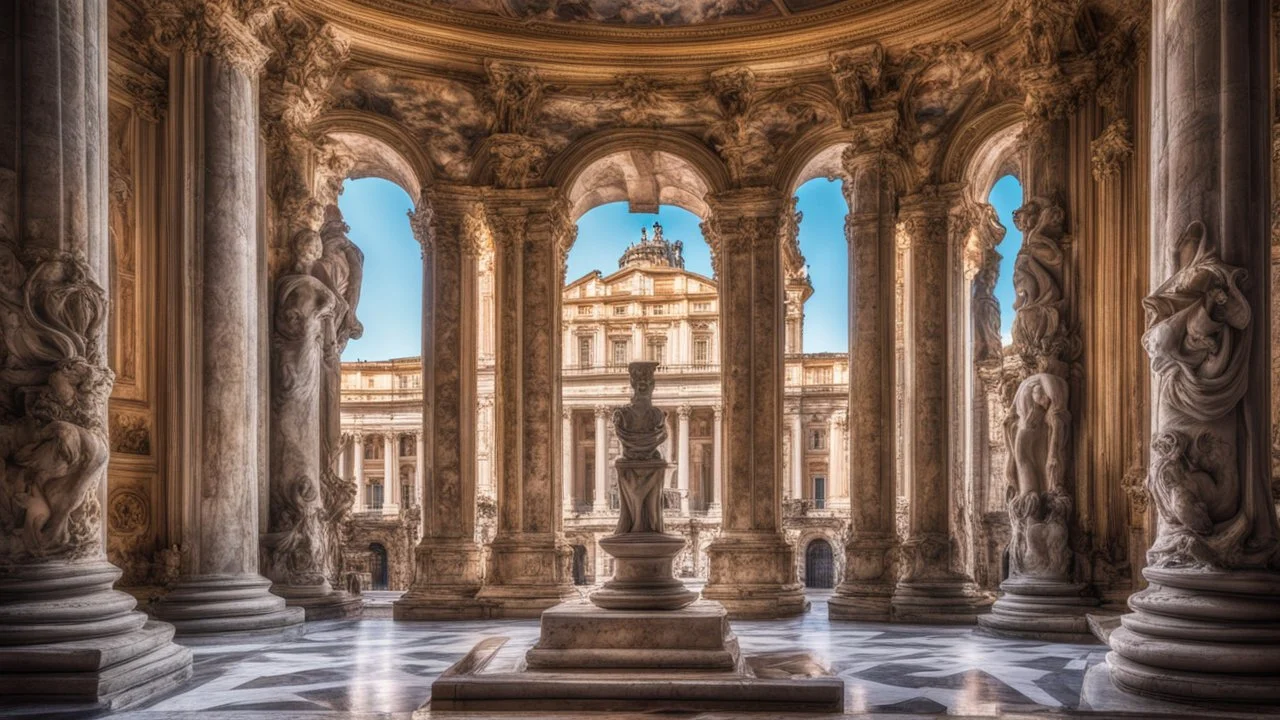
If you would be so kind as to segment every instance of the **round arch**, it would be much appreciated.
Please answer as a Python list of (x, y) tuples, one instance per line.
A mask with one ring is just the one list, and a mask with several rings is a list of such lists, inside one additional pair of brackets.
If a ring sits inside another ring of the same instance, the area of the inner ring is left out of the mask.
[(1024, 112), (1017, 103), (1006, 102), (983, 111), (957, 130), (944, 158), (942, 176), (944, 182), (965, 184), (965, 198), (975, 203), (985, 203), (997, 180), (1007, 174), (1022, 179), (1022, 170), (1018, 153), (1018, 141), (1024, 125)]
[(423, 189), (432, 185), (433, 177), (430, 161), (422, 151), (420, 146), (402, 126), (383, 116), (361, 111), (341, 110), (328, 113), (317, 120), (314, 126), (319, 133), (340, 143), (351, 153), (354, 162), (345, 179), (380, 178), (395, 183), (405, 190), (416, 205), (421, 197)]

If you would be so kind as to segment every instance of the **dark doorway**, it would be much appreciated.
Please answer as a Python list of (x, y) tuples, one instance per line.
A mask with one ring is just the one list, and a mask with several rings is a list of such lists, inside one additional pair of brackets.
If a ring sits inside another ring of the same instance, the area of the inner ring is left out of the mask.
[(581, 545), (573, 545), (573, 558), (572, 565), (573, 581), (575, 585), (586, 585), (587, 583), (585, 568), (586, 564), (587, 552), (585, 546)]
[(384, 591), (389, 589), (389, 568), (387, 551), (383, 545), (376, 543), (370, 545), (371, 563), (370, 569), (371, 577), (371, 589)]
[(834, 584), (833, 552), (832, 547), (826, 540), (816, 539), (809, 543), (806, 552), (806, 562), (805, 569), (806, 587), (822, 589), (828, 589), (833, 588)]

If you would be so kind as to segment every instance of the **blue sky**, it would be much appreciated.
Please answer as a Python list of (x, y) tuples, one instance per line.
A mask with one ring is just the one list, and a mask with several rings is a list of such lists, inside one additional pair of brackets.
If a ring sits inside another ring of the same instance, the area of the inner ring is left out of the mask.
[[(363, 338), (349, 342), (342, 360), (378, 360), (419, 355), (421, 351), (421, 265), (419, 248), (411, 233), (406, 213), (413, 207), (410, 197), (394, 183), (373, 178), (348, 181), (338, 203), (351, 230), (350, 237), (365, 253), (364, 283), (358, 313), (365, 327)], [(817, 179), (803, 185), (796, 194), (802, 215), (799, 242), (807, 261), (815, 292), (807, 304), (803, 343), (805, 352), (845, 352), (848, 348), (848, 255), (843, 226), (847, 209), (839, 182)], [(594, 209), (580, 218), (578, 240), (569, 255), (567, 277), (571, 281), (597, 268), (606, 274), (616, 270), (618, 257), (639, 235), (640, 229), (661, 221), (667, 238), (683, 240), (687, 269), (711, 276), (710, 254), (694, 214), (673, 206), (662, 206), (657, 214), (630, 214), (626, 203), (611, 203)], [(1003, 256), (996, 294), (1001, 306), (1002, 333), (1007, 340), (1013, 316), (1012, 268), (1022, 235), (1012, 226), (1012, 213), (1022, 202), (1021, 187), (1013, 177), (1006, 177), (997, 182), (989, 199), (1009, 232), (998, 249)]]

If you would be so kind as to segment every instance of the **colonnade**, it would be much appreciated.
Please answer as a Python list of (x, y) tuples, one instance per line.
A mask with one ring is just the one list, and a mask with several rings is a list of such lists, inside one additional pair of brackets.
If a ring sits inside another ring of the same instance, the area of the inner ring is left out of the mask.
[[(336, 471), (342, 478), (354, 484), (356, 494), (354, 508), (358, 511), (378, 511), (391, 512), (417, 504), (420, 500), (418, 493), (424, 478), (424, 459), (425, 444), (424, 435), (420, 430), (402, 431), (387, 429), (368, 428), (346, 433), (341, 440), (341, 450)], [(372, 438), (380, 438), (383, 448), (382, 497), (376, 499), (370, 496), (365, 454), (366, 441)], [(409, 495), (405, 495), (400, 480), (400, 469), (404, 459), (413, 459), (413, 472), (409, 488)], [(413, 438), (414, 450), (412, 456), (401, 452), (401, 438)]]

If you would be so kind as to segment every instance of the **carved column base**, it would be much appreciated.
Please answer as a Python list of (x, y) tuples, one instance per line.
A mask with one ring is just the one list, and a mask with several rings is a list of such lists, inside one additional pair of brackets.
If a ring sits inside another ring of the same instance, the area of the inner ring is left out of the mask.
[(709, 580), (702, 593), (705, 599), (717, 601), (724, 605), (731, 619), (763, 619), (784, 617), (802, 614), (808, 610), (809, 604), (795, 575), (794, 549), (779, 533), (739, 533), (725, 532), (708, 547), (709, 565)]
[(172, 642), (174, 630), (169, 624), (150, 620), (136, 609), (135, 599), (111, 588), (122, 572), (104, 561), (82, 563), (60, 563), (0, 569), (0, 704), (57, 702), (82, 704), (93, 710), (113, 710), (127, 707), (187, 681), (191, 675), (191, 651)]
[(1268, 571), (1218, 571), (1146, 569), (1142, 572), (1151, 585), (1128, 600), (1134, 612), (1122, 617), (1122, 626), (1110, 635), (1107, 661), (1113, 682), (1122, 690), (1148, 696), (1185, 702), (1215, 702), (1245, 704), (1280, 704), (1280, 602), (1280, 573)]
[(151, 609), (155, 616), (172, 624), (183, 639), (232, 634), (274, 635), (279, 634), (287, 636), (301, 635), (303, 631), (304, 609), (286, 606), (285, 599), (269, 593), (270, 581), (258, 575), (217, 575), (184, 579)]
[(845, 547), (845, 576), (828, 603), (829, 619), (850, 620), (876, 622), (888, 622), (891, 618), (891, 599), (896, 585), (896, 565), (894, 557), (898, 540), (894, 535), (875, 538), (859, 538), (851, 540)]
[(902, 545), (903, 559), (909, 569), (895, 587), (891, 603), (891, 620), (897, 622), (931, 624), (975, 624), (978, 615), (986, 612), (992, 602), (990, 598), (978, 592), (972, 580), (968, 576), (950, 571), (950, 556), (949, 539), (939, 534), (929, 533), (910, 539)]
[(1056, 642), (1089, 643), (1095, 639), (1089, 627), (1086, 614), (1096, 609), (1100, 603), (1097, 598), (1088, 595), (1088, 584), (1017, 578), (1011, 578), (1001, 584), (1002, 594), (992, 607), (991, 613), (978, 618), (978, 624), (986, 633), (1002, 636)]
[(334, 589), (326, 580), (320, 584), (308, 585), (292, 585), (274, 584), (271, 588), (271, 592), (284, 598), (289, 607), (302, 608), (305, 612), (305, 621), (312, 621), (355, 618), (361, 617), (363, 607), (363, 597)]
[(489, 572), (485, 584), (477, 596), (485, 607), (486, 617), (499, 618), (538, 618), (542, 611), (567, 599), (578, 599), (579, 595), (572, 581), (571, 565), (572, 551), (561, 539), (552, 540), (540, 534), (527, 539), (517, 536), (497, 538), (490, 544)]
[(476, 598), (481, 586), (481, 552), (475, 542), (468, 540), (427, 538), (415, 548), (415, 566), (414, 581), (408, 592), (393, 604), (393, 618), (399, 620), (435, 620), (474, 619), (484, 617), (484, 605)]

